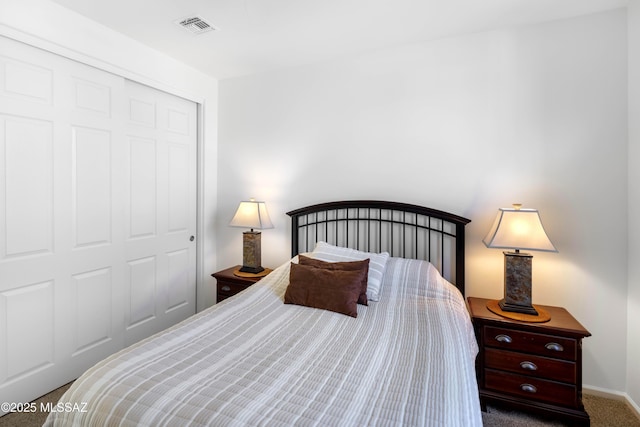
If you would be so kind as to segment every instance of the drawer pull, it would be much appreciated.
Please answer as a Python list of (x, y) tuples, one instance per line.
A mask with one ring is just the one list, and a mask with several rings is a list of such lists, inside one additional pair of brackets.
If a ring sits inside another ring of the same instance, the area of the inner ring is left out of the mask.
[(524, 383), (526, 384), (521, 384), (520, 387), (522, 391), (530, 393), (535, 393), (537, 392), (537, 388), (534, 386), (530, 384)]
[(532, 362), (526, 361), (524, 361), (520, 363), (521, 368), (525, 370), (534, 371), (536, 371), (538, 368), (536, 364)]
[(504, 334), (500, 334), (495, 337), (495, 339), (499, 342), (506, 343), (510, 343), (512, 342), (512, 338), (509, 336)]
[(226, 286), (222, 286), (221, 290), (224, 291), (229, 291), (231, 290), (230, 286), (224, 285)]
[(552, 342), (545, 344), (545, 348), (549, 350), (554, 351), (560, 352), (564, 351), (564, 350), (563, 346), (557, 343)]

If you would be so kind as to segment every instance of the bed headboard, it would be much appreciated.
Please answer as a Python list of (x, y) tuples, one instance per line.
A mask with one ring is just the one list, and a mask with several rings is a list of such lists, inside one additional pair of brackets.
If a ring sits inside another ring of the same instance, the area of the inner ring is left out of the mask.
[(465, 262), (465, 227), (471, 220), (456, 215), (425, 207), (397, 202), (360, 200), (356, 201), (341, 201), (318, 204), (287, 212), (292, 222), (292, 256), (313, 250), (317, 241), (324, 241), (330, 244), (370, 252), (389, 252), (391, 256), (426, 260), (432, 263), (448, 281), (456, 285), (464, 296)]

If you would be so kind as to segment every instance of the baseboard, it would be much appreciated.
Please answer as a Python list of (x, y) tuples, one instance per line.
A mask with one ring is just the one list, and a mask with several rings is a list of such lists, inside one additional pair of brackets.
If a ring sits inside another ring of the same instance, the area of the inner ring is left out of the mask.
[(625, 402), (629, 408), (634, 414), (640, 420), (640, 405), (633, 401), (627, 393), (620, 392), (612, 390), (601, 388), (593, 386), (583, 385), (583, 393), (605, 398), (621, 401)]

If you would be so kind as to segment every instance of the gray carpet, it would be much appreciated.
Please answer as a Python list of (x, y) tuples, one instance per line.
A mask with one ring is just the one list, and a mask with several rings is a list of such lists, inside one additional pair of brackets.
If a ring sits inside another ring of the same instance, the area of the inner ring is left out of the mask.
[(60, 398), (69, 387), (72, 384), (70, 383), (49, 393), (34, 401), (36, 404), (37, 411), (32, 413), (10, 413), (0, 417), (0, 427), (41, 427), (47, 417), (48, 413), (40, 411), (40, 404), (48, 402), (57, 403)]
[[(587, 394), (583, 394), (583, 403), (587, 412), (590, 417), (592, 427), (640, 427), (640, 419), (635, 416), (633, 411), (629, 408), (625, 402), (616, 400), (608, 399)], [(563, 427), (568, 426), (568, 424), (550, 419), (535, 416), (516, 411), (510, 411), (500, 408), (489, 406), (487, 412), (483, 414), (483, 422), (484, 426), (498, 427), (535, 427), (544, 426)]]
[[(624, 402), (583, 394), (583, 401), (586, 410), (590, 415), (592, 427), (640, 427), (640, 421)], [(564, 427), (566, 424), (514, 411), (510, 411), (490, 406), (487, 412), (482, 414), (484, 427), (527, 427), (550, 426)], [(0, 417), (0, 427), (41, 427), (48, 414), (39, 411), (33, 413), (13, 413)], [(35, 401), (36, 407), (40, 409), (40, 403), (49, 402), (56, 403), (70, 385), (66, 385), (46, 395)]]

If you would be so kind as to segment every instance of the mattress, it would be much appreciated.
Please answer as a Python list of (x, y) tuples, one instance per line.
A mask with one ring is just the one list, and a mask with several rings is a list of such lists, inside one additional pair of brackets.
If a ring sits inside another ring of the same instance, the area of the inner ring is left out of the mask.
[(424, 261), (390, 258), (385, 268), (379, 301), (358, 306), (358, 317), (354, 318), (329, 311), (282, 303), (289, 279), (289, 261), (277, 268), (264, 279), (242, 292), (152, 337), (119, 352), (97, 364), (80, 377), (60, 399), (60, 403), (83, 410), (50, 413), (44, 426), (292, 426), (387, 426), (482, 426), (475, 370), (475, 358), (478, 348), (463, 297), (455, 287), (442, 278), (432, 265)]

